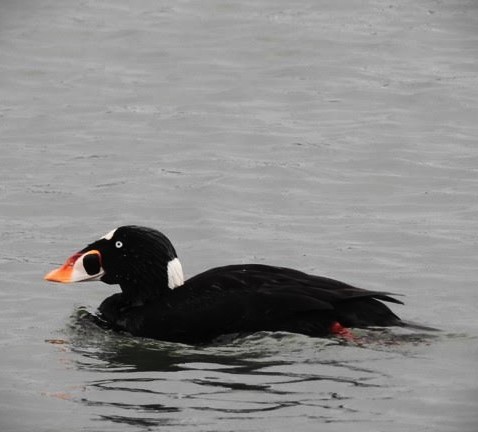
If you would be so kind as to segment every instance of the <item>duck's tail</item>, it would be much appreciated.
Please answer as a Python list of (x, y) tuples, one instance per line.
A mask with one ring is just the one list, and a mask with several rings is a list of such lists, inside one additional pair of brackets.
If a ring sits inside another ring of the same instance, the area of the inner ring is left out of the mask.
[(437, 328), (422, 325), (411, 321), (407, 321), (401, 320), (399, 325), (402, 327), (409, 328), (415, 330), (426, 331), (430, 331), (437, 332), (442, 330)]

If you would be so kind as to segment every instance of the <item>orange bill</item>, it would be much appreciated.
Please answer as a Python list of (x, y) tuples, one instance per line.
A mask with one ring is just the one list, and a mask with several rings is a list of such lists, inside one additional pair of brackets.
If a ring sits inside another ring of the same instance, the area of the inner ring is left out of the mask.
[[(45, 280), (62, 283), (67, 283), (91, 280), (98, 280), (104, 273), (101, 267), (101, 254), (96, 250), (92, 250), (85, 253), (77, 253), (68, 258), (62, 266), (46, 274), (44, 278)], [(92, 265), (85, 266), (86, 262), (90, 263), (94, 260), (94, 271), (91, 270)]]

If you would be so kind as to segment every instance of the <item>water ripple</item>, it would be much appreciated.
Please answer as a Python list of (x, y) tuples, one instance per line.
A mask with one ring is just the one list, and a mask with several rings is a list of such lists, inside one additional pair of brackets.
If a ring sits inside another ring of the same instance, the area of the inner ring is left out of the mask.
[(195, 346), (130, 337), (105, 329), (100, 320), (85, 308), (79, 308), (72, 317), (61, 344), (55, 339), (55, 344), (63, 349), (62, 354), (80, 371), (88, 376), (80, 395), (65, 398), (89, 407), (98, 421), (114, 424), (132, 425), (147, 429), (162, 426), (185, 425), (183, 417), (205, 419), (211, 415), (231, 420), (258, 419), (262, 416), (287, 416), (290, 410), (297, 414), (303, 411), (306, 417), (320, 419), (324, 422), (345, 422), (362, 421), (366, 413), (359, 407), (361, 398), (385, 401), (392, 396), (389, 388), (390, 374), (385, 370), (373, 366), (387, 360), (407, 357), (411, 347), (418, 343), (419, 337), (408, 340), (409, 335), (392, 335), (391, 331), (360, 332), (364, 344), (349, 344), (333, 339), (321, 339), (286, 333), (261, 332), (250, 335), (237, 335), (225, 336), (207, 345)]

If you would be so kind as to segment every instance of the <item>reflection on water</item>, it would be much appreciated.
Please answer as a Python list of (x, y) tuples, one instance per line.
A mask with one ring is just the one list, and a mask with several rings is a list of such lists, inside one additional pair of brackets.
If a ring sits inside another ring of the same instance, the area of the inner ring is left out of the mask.
[(81, 308), (76, 311), (66, 332), (65, 344), (68, 348), (65, 354), (78, 370), (88, 374), (89, 378), (80, 395), (71, 399), (89, 407), (97, 420), (145, 429), (158, 426), (193, 424), (198, 421), (205, 426), (213, 414), (230, 422), (269, 417), (269, 421), (288, 415), (292, 411), (296, 416), (302, 413), (307, 419), (318, 418), (327, 422), (350, 422), (359, 421), (370, 414), (354, 406), (358, 396), (376, 400), (390, 398), (388, 373), (370, 367), (370, 360), (378, 361), (413, 354), (396, 348), (427, 340), (425, 335), (393, 334), (389, 331), (360, 331), (357, 338), (362, 343), (352, 344), (333, 339), (321, 339), (285, 333), (258, 333), (251, 335), (223, 338), (210, 345), (195, 346), (130, 337), (103, 328), (94, 314)]

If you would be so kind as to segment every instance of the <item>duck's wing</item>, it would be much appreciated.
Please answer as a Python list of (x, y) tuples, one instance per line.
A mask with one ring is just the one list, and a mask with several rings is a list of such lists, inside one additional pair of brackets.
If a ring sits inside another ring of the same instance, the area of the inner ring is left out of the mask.
[(265, 330), (274, 331), (288, 331), (320, 336), (328, 334), (331, 323), (338, 322), (345, 326), (376, 326), (399, 325), (400, 319), (394, 314), (380, 300), (401, 303), (387, 293), (360, 289), (332, 279), (309, 275), (294, 270), (260, 265), (241, 265), (216, 268), (203, 273), (187, 281), (184, 286), (174, 289), (171, 294), (149, 305), (132, 310), (127, 321), (132, 333), (153, 338), (191, 342), (207, 340), (225, 333), (250, 332)]
[[(159, 339), (192, 343), (207, 341), (224, 334), (237, 333), (249, 333), (259, 331), (286, 331), (304, 333), (314, 335), (325, 335), (327, 326), (323, 321), (330, 322), (329, 314), (332, 310), (330, 304), (299, 293), (277, 292), (273, 294), (259, 290), (245, 290), (235, 286), (235, 281), (230, 281), (225, 287), (220, 283), (205, 287), (201, 291), (188, 289), (188, 287), (178, 288), (168, 296), (142, 307), (131, 308), (123, 318), (125, 329), (133, 334)], [(314, 329), (306, 331), (299, 326), (290, 324), (291, 317), (295, 319), (302, 313), (316, 313)]]
[[(315, 307), (311, 308), (307, 306), (319, 303), (327, 306), (328, 311), (327, 315), (330, 319), (330, 323), (337, 322), (346, 327), (396, 326), (403, 325), (399, 317), (392, 312), (388, 306), (382, 302), (385, 301), (403, 304), (386, 293), (350, 287), (330, 287), (326, 285), (320, 286), (297, 284), (277, 286), (265, 286), (260, 289), (260, 293), (271, 302), (281, 302), (285, 308), (289, 298), (301, 299), (300, 307), (299, 311), (319, 310)], [(325, 306), (321, 310), (326, 311)]]
[(360, 288), (329, 278), (304, 273), (289, 269), (278, 268), (275, 273), (279, 276), (272, 278), (261, 287), (260, 291), (275, 295), (285, 291), (290, 294), (306, 296), (328, 304), (332, 309), (333, 320), (339, 322), (342, 326), (351, 327), (390, 326), (399, 326), (403, 325), (399, 317), (392, 312), (383, 302), (389, 302), (399, 304), (404, 304), (395, 298), (392, 293), (384, 291), (373, 291)]

